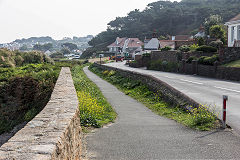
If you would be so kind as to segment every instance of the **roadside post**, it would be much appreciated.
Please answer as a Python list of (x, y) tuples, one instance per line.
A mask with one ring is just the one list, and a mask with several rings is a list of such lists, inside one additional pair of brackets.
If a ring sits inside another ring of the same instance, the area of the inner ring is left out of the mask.
[(226, 126), (226, 103), (228, 100), (228, 96), (227, 95), (223, 95), (223, 127), (225, 130)]
[(105, 57), (104, 56), (104, 54), (99, 54), (100, 62), (100, 66), (102, 63), (101, 58)]

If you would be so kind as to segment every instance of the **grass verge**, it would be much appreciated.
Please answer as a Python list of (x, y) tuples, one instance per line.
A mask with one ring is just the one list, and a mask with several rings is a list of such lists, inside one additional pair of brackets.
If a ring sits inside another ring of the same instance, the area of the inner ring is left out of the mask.
[(127, 95), (131, 96), (145, 105), (154, 112), (159, 115), (162, 116), (172, 119), (182, 124), (191, 128), (203, 131), (211, 130), (211, 129), (219, 127), (219, 123), (214, 113), (208, 111), (207, 108), (202, 106), (197, 109), (193, 109), (191, 113), (181, 108), (175, 107), (161, 100), (154, 92), (150, 91), (146, 85), (142, 84), (138, 81), (132, 80), (128, 78), (124, 77), (123, 77), (116, 72), (114, 71), (104, 71), (92, 65), (89, 68), (90, 70), (102, 78), (106, 80), (116, 86)]
[[(93, 127), (97, 128), (102, 126), (110, 122), (114, 122), (116, 118), (116, 114), (115, 112), (102, 94), (99, 88), (90, 80), (88, 78), (83, 71), (83, 68), (87, 65), (76, 65), (72, 67), (72, 74), (74, 83), (77, 93), (79, 101), (80, 117), (81, 125), (84, 127)], [(84, 131), (88, 131), (84, 128), (83, 129)]]
[(235, 67), (240, 68), (240, 60), (237, 60), (223, 65), (225, 67)]

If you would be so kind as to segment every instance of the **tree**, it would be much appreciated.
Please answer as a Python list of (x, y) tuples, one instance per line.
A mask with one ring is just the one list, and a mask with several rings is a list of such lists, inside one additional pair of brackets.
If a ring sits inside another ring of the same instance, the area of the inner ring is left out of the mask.
[(71, 51), (70, 50), (66, 48), (62, 48), (60, 52), (64, 55), (71, 54)]
[(48, 43), (41, 45), (42, 44), (37, 44), (33, 46), (33, 50), (44, 51), (44, 52), (53, 48), (53, 47), (52, 43)]
[(61, 45), (62, 47), (67, 48), (71, 51), (78, 49), (77, 45), (72, 43), (65, 43)]
[(24, 45), (18, 49), (21, 51), (26, 51), (28, 49), (27, 45)]
[(225, 32), (221, 25), (213, 25), (212, 27), (211, 25), (210, 32), (210, 36), (215, 38), (218, 39), (223, 39), (225, 36)]
[[(115, 41), (116, 37), (137, 37), (143, 41), (145, 37), (150, 38), (152, 37), (152, 33), (154, 29), (158, 30), (158, 35), (169, 35), (188, 34), (192, 31), (199, 28), (201, 24), (204, 24), (205, 29), (207, 35), (209, 35), (209, 30), (211, 26), (220, 24), (227, 21), (238, 14), (239, 14), (240, 0), (231, 0), (230, 4), (229, 0), (183, 0), (180, 2), (175, 2), (160, 0), (159, 1), (148, 4), (145, 10), (142, 11), (138, 10), (134, 10), (130, 12), (127, 16), (123, 17), (118, 17), (114, 20), (108, 23), (108, 27), (107, 30), (100, 33), (92, 39), (89, 43), (93, 48), (89, 49), (84, 55), (90, 55), (92, 51), (102, 51), (98, 49), (105, 49), (107, 45), (111, 44)], [(198, 32), (196, 31), (191, 34)]]
[(211, 16), (206, 19), (205, 18), (204, 26), (205, 30), (205, 34), (207, 35), (211, 34), (209, 33), (210, 31), (210, 29), (212, 26), (221, 24), (223, 20), (222, 19), (220, 15), (211, 15)]

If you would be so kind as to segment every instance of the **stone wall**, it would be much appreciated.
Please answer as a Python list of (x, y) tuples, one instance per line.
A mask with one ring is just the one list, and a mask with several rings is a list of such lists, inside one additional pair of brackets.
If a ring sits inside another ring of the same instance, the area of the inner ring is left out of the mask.
[(187, 74), (194, 74), (207, 77), (221, 79), (229, 80), (240, 81), (240, 68), (229, 67), (225, 67), (219, 66), (216, 64), (214, 66), (206, 65), (202, 65), (197, 63), (197, 61), (192, 61), (192, 63), (190, 64), (186, 63), (186, 60), (183, 60), (181, 64), (180, 70), (179, 72)]
[(13, 136), (9, 141), (1, 146), (0, 151), (0, 160), (61, 160), (66, 159), (79, 160), (81, 155), (82, 150), (81, 143), (81, 131), (79, 113), (78, 104), (78, 100), (69, 68), (62, 68), (60, 75), (56, 84), (50, 100), (44, 109), (31, 121), (22, 129)]
[(228, 63), (232, 61), (239, 60), (240, 58), (240, 47), (226, 47), (224, 48), (219, 48), (219, 52), (221, 63), (226, 64), (224, 63)]
[(166, 61), (171, 62), (178, 62), (179, 60), (179, 53), (176, 51), (152, 51), (151, 56), (151, 61), (158, 60)]
[(137, 80), (146, 85), (153, 91), (159, 95), (160, 97), (174, 106), (178, 106), (183, 108), (185, 109), (189, 109), (189, 106), (198, 107), (199, 105), (198, 103), (193, 100), (189, 97), (172, 87), (166, 83), (150, 75), (148, 75), (136, 72), (124, 70), (108, 66), (105, 65), (93, 64), (97, 67), (102, 69), (103, 70), (114, 70), (118, 72), (122, 76), (130, 78), (134, 80)]

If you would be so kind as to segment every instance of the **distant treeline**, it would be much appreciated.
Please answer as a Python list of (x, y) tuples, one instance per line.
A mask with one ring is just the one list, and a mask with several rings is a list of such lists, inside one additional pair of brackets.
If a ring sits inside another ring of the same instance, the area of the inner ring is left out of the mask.
[(89, 49), (84, 53), (83, 57), (86, 57), (92, 54), (91, 51), (96, 51), (96, 47), (103, 49), (106, 49), (106, 46), (114, 41), (116, 37), (137, 37), (142, 40), (146, 37), (151, 39), (153, 31), (157, 32), (158, 36), (175, 35), (196, 33), (197, 29), (204, 23), (205, 19), (213, 15), (220, 15), (224, 22), (239, 14), (240, 0), (182, 0), (181, 2), (159, 1), (148, 4), (145, 10), (141, 11), (137, 10), (132, 11), (125, 17), (118, 17), (114, 20), (108, 23), (108, 29), (100, 33), (89, 42), (89, 46), (90, 45), (94, 47)]

